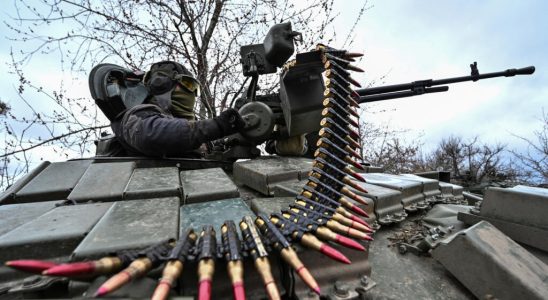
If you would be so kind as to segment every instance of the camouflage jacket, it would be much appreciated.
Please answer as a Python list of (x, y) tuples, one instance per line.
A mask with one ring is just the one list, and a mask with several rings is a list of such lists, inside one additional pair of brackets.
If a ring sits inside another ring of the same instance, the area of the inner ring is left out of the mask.
[(222, 131), (214, 120), (210, 119), (198, 121), (189, 121), (185, 119), (173, 117), (170, 113), (153, 104), (141, 104), (130, 109), (111, 123), (112, 130), (128, 153), (132, 155), (142, 155), (158, 157), (188, 157), (192, 150), (199, 148), (203, 143), (217, 139), (222, 137)]

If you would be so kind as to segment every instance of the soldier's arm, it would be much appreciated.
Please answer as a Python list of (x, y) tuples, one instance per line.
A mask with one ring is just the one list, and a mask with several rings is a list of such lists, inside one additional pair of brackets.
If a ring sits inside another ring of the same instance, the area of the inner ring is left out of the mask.
[(117, 130), (117, 135), (121, 135), (123, 140), (128, 144), (143, 154), (153, 156), (179, 156), (189, 151), (196, 149), (203, 143), (217, 139), (229, 134), (236, 132), (238, 128), (230, 125), (224, 112), (217, 118), (198, 121), (189, 121), (185, 119), (176, 118), (172, 118), (165, 115), (157, 108), (149, 108), (129, 113), (123, 119), (121, 123), (121, 130)]

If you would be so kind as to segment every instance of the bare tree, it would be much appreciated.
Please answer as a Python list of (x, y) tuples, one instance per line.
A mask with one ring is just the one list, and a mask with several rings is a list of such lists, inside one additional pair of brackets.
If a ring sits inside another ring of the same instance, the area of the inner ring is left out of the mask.
[(438, 146), (425, 160), (424, 164), (434, 169), (439, 169), (450, 170), (454, 178), (461, 180), (463, 184), (472, 185), (487, 181), (496, 180), (505, 181), (513, 181), (520, 177), (521, 172), (509, 161), (504, 156), (506, 146), (502, 144), (496, 144), (492, 145), (480, 143), (479, 138), (475, 137), (469, 140), (465, 140), (461, 137), (457, 136), (450, 136), (441, 140)]
[[(24, 102), (32, 114), (24, 116), (20, 111), (12, 110), (4, 121), (6, 141), (2, 146), (4, 154), (0, 155), (4, 169), (1, 186), (9, 185), (15, 175), (26, 172), (33, 158), (28, 151), (52, 144), (61, 153), (70, 148), (90, 149), (90, 144), (109, 123), (98, 115), (96, 107), (89, 98), (72, 98), (67, 96), (67, 89), (62, 86), (56, 91), (42, 87), (25, 78), (21, 66), (38, 57), (58, 55), (61, 69), (68, 70), (73, 74), (85, 77), (94, 64), (108, 61), (137, 69), (146, 69), (152, 62), (169, 59), (182, 62), (194, 73), (202, 86), (202, 96), (196, 110), (199, 118), (210, 117), (225, 109), (236, 96), (243, 83), (238, 52), (240, 45), (262, 42), (267, 30), (276, 23), (291, 21), (294, 29), (303, 33), (304, 40), (297, 48), (306, 51), (318, 42), (333, 44), (336, 35), (332, 25), (337, 13), (333, 11), (333, 0), (289, 1), (252, 0), (235, 2), (224, 0), (188, 1), (184, 0), (157, 1), (117, 0), (94, 1), (84, 0), (43, 0), (37, 1), (15, 0), (16, 13), (6, 25), (11, 31), (11, 39), (24, 45), (14, 51), (12, 69), (19, 79), (19, 99), (10, 100)], [(52, 101), (51, 112), (32, 111), (33, 104), (28, 95), (29, 90)], [(277, 81), (271, 77), (261, 81), (260, 86), (266, 90), (272, 89)], [(343, 35), (345, 45), (351, 45), (355, 26)], [(368, 6), (365, 0), (357, 11), (356, 23)], [(81, 118), (80, 112), (88, 113), (89, 117)], [(24, 166), (15, 172), (17, 162)], [(42, 137), (35, 132), (45, 132)]]
[(516, 136), (527, 143), (527, 149), (525, 153), (521, 153), (513, 150), (512, 153), (524, 166), (530, 170), (530, 177), (532, 181), (539, 183), (548, 184), (548, 113), (543, 110), (541, 119), (542, 123), (541, 129), (534, 131), (534, 139), (529, 139), (524, 137)]

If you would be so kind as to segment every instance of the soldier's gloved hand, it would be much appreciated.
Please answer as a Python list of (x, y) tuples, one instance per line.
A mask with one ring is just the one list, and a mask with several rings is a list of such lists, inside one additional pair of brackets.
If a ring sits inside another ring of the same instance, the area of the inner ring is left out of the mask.
[(215, 122), (217, 123), (223, 134), (223, 136), (229, 135), (238, 132), (244, 128), (246, 123), (242, 118), (238, 111), (232, 108), (230, 108), (220, 113), (220, 115), (214, 118)]

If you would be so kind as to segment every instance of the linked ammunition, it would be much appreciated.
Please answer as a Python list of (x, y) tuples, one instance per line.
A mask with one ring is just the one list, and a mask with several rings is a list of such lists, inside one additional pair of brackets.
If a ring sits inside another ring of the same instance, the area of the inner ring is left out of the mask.
[(351, 84), (357, 87), (362, 87), (361, 84), (349, 75), (345, 77), (346, 76), (343, 76), (333, 69), (329, 69), (325, 72), (325, 76), (329, 78), (333, 78), (337, 80), (340, 80), (346, 83)]
[(317, 141), (316, 146), (319, 148), (327, 148), (335, 150), (342, 155), (351, 155), (360, 160), (364, 160), (363, 159), (360, 154), (359, 154), (348, 146), (348, 145), (344, 147), (344, 149), (338, 146), (327, 139), (323, 138), (321, 138)]
[(354, 62), (341, 57), (337, 55), (334, 55), (334, 53), (325, 53), (322, 59), (322, 63), (323, 61), (324, 63), (329, 60), (335, 61), (341, 65), (349, 64), (350, 62)]
[(245, 216), (240, 223), (240, 229), (242, 233), (243, 239), (247, 247), (249, 252), (254, 260), (256, 268), (263, 281), (267, 294), (270, 300), (277, 300), (281, 298), (272, 274), (270, 264), (267, 258), (268, 254), (260, 236), (251, 217)]
[(110, 293), (118, 289), (132, 280), (145, 275), (151, 269), (158, 266), (171, 249), (171, 244), (167, 242), (163, 242), (150, 247), (138, 253), (139, 258), (136, 259), (129, 264), (129, 266), (110, 278), (99, 287), (94, 296), (95, 297), (101, 297)]
[(325, 91), (324, 92), (324, 97), (327, 98), (331, 98), (341, 103), (338, 103), (344, 106), (346, 105), (351, 106), (358, 108), (359, 104), (348, 94), (342, 94), (334, 88), (326, 87)]
[(342, 233), (354, 238), (365, 239), (371, 239), (366, 233), (351, 227), (343, 225), (332, 218), (327, 217), (323, 214), (314, 210), (309, 209), (298, 206), (299, 205), (291, 204), (290, 209), (295, 212), (304, 216), (309, 216), (327, 227), (332, 230), (336, 232)]
[(344, 106), (340, 104), (335, 99), (331, 98), (325, 98), (322, 103), (324, 107), (329, 107), (334, 109), (339, 113), (345, 115), (351, 115), (359, 119), (359, 115), (355, 108), (351, 106)]
[(101, 297), (110, 293), (118, 289), (129, 282), (134, 279), (142, 276), (146, 274), (152, 267), (152, 262), (148, 257), (143, 257), (138, 259), (134, 261), (126, 268), (120, 272), (110, 278), (104, 283), (99, 287), (94, 296), (95, 297)]
[(346, 117), (341, 115), (337, 113), (334, 109), (328, 107), (323, 109), (321, 113), (323, 117), (329, 117), (333, 119), (339, 123), (339, 124), (343, 123), (344, 124), (349, 124), (355, 127), (355, 128), (359, 128), (359, 123), (351, 118), (352, 117)]
[(321, 169), (317, 167), (322, 163), (315, 162), (311, 172), (310, 171), (309, 176), (322, 180), (323, 183), (327, 183), (336, 188), (340, 194), (344, 195), (364, 205), (369, 205), (364, 199), (348, 189), (345, 185), (345, 183), (338, 180)]
[(351, 73), (340, 65), (333, 61), (326, 61), (324, 64), (324, 68), (327, 70), (331, 70), (335, 69), (337, 72), (343, 76), (350, 76)]
[(235, 223), (232, 221), (225, 221), (221, 228), (221, 234), (223, 245), (225, 259), (227, 260), (227, 268), (229, 277), (232, 283), (234, 299), (239, 300), (245, 299), (245, 292), (243, 282), (243, 268), (241, 250), (241, 244), (237, 232)]
[(348, 135), (355, 139), (360, 139), (360, 136), (358, 132), (348, 127), (344, 127), (336, 123), (333, 119), (329, 118), (324, 118), (320, 121), (320, 125), (324, 128), (326, 128), (326, 127), (331, 129), (335, 132), (341, 135)]
[(315, 165), (319, 168), (327, 172), (336, 174), (337, 177), (340, 177), (343, 182), (348, 185), (352, 186), (352, 187), (365, 193), (368, 191), (354, 183), (353, 183), (351, 179), (347, 175), (351, 176), (356, 180), (363, 182), (366, 180), (359, 174), (355, 172), (345, 164), (341, 164), (335, 160), (335, 163), (329, 162), (320, 155), (316, 156)]
[(347, 212), (343, 213), (339, 210), (344, 210), (342, 207), (334, 208), (327, 206), (305, 197), (299, 195), (293, 204), (289, 206), (309, 211), (314, 214), (318, 214), (323, 215), (323, 217), (327, 219), (331, 219), (343, 225), (359, 230), (363, 232), (368, 233), (372, 232), (372, 230), (361, 222), (357, 222), (346, 216), (343, 214), (351, 214)]
[(36, 260), (13, 260), (5, 262), (5, 265), (11, 268), (30, 273), (40, 274), (44, 271), (54, 267), (58, 265), (57, 263), (48, 261)]
[(306, 267), (302, 263), (293, 249), (291, 248), (289, 243), (284, 236), (272, 222), (269, 217), (262, 213), (260, 213), (254, 223), (258, 226), (262, 233), (268, 240), (272, 247), (280, 251), (281, 258), (294, 269), (302, 280), (316, 293), (320, 295), (321, 291), (317, 283)]
[(348, 218), (365, 226), (366, 226), (371, 229), (370, 225), (364, 220), (348, 211), (344, 208), (342, 207), (338, 207), (336, 210), (342, 215)]
[(310, 228), (304, 230), (310, 230), (317, 233), (318, 227), (313, 224), (305, 222), (299, 222), (301, 223), (294, 222), (287, 217), (291, 213), (284, 213), (282, 214), (273, 214), (271, 217), (271, 221), (279, 227), (288, 231), (293, 239), (297, 240), (303, 245), (314, 250), (318, 251), (326, 256), (335, 260), (346, 264), (350, 264), (351, 262), (348, 258), (337, 250), (326, 244), (322, 242), (314, 235), (309, 233), (305, 233), (301, 230), (296, 230), (296, 228), (303, 226)]
[(337, 49), (328, 46), (320, 43), (316, 46), (316, 50), (320, 50), (326, 53), (330, 53), (331, 54), (339, 57), (343, 57), (354, 58), (363, 56), (363, 54), (362, 53), (348, 52), (347, 50)]
[(323, 127), (325, 128), (321, 128), (319, 132), (319, 136), (329, 138), (334, 138), (343, 144), (350, 144), (351, 148), (361, 148), (361, 146), (358, 142), (353, 139), (348, 135), (342, 136), (336, 133), (328, 127)]
[(122, 259), (118, 257), (105, 257), (95, 261), (79, 262), (73, 263), (63, 264), (50, 268), (46, 270), (41, 274), (51, 276), (72, 277), (85, 275), (89, 275), (91, 276), (107, 274), (117, 271), (123, 267), (124, 263)]
[(152, 300), (163, 300), (167, 298), (169, 294), (169, 292), (173, 285), (180, 276), (183, 270), (184, 263), (188, 255), (190, 250), (194, 245), (197, 238), (192, 229), (187, 229), (181, 236), (169, 255), (168, 260), (163, 270), (162, 276), (152, 296)]
[[(362, 165), (356, 162), (350, 158), (351, 157), (346, 156), (342, 159), (328, 151), (327, 149), (321, 148), (317, 148), (314, 154), (314, 157), (320, 157), (328, 161), (332, 161), (337, 163), (334, 163), (339, 166), (343, 166), (346, 164), (351, 164), (355, 167), (359, 169), (365, 169)], [(351, 170), (350, 168), (347, 169)]]
[(359, 99), (360, 95), (355, 91), (351, 88), (350, 84), (346, 83), (345, 85), (341, 84), (339, 81), (330, 79), (326, 79), (326, 87), (333, 88), (336, 90), (338, 90), (340, 94), (344, 95), (348, 95), (353, 99)]
[[(335, 209), (331, 207), (312, 201), (312, 200), (299, 195), (295, 201), (295, 205), (312, 210), (319, 211), (323, 213), (327, 217), (329, 217), (338, 222), (345, 225), (359, 230), (363, 232), (367, 232), (368, 233), (373, 232), (371, 229), (360, 222), (355, 221), (350, 218), (346, 217)], [(342, 207), (339, 208), (342, 209)]]
[[(339, 181), (332, 176), (323, 172), (320, 168), (314, 167), (312, 172), (309, 173), (309, 176), (311, 176), (321, 180), (322, 182), (330, 185), (335, 186), (339, 193), (348, 197), (364, 205), (369, 205), (361, 196), (359, 196), (346, 187), (343, 182)], [(318, 163), (314, 163), (315, 166), (319, 165)]]
[[(360, 208), (352, 203), (343, 196), (338, 192), (327, 186), (320, 181), (314, 177), (310, 177), (308, 183), (306, 184), (314, 188), (320, 187), (327, 192), (329, 198), (329, 194), (334, 195), (337, 197), (339, 204), (365, 217), (368, 217), (368, 214)], [(302, 195), (308, 198), (314, 197), (313, 194), (307, 191), (302, 191)]]
[(331, 64), (329, 65), (337, 65), (337, 69), (342, 69), (349, 70), (357, 72), (364, 72), (364, 70), (358, 67), (351, 64), (349, 63), (351, 62), (328, 54), (325, 54), (325, 58), (324, 65), (326, 69), (330, 68), (325, 65)]
[(198, 280), (199, 284), (198, 295), (198, 300), (209, 300), (211, 297), (211, 285), (215, 267), (215, 253), (217, 248), (216, 243), (216, 235), (212, 225), (203, 226), (197, 245), (198, 263)]

